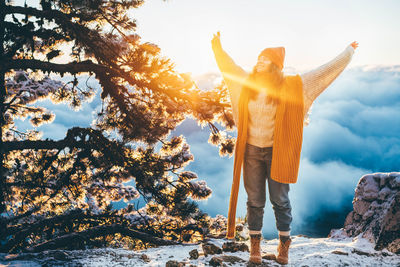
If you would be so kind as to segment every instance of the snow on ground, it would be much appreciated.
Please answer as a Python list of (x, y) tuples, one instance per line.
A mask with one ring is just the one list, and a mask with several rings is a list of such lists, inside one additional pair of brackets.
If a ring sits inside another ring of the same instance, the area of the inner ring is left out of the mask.
[[(114, 266), (166, 266), (166, 262), (173, 260), (186, 263), (185, 266), (210, 266), (209, 263), (212, 257), (222, 255), (220, 254), (204, 256), (202, 252), (201, 245), (196, 245), (184, 246), (181, 245), (177, 246), (172, 246), (146, 249), (141, 251), (135, 251), (120, 249), (98, 249), (75, 251), (58, 251), (54, 255), (50, 251), (45, 254), (35, 255), (36, 259), (5, 260), (13, 256), (0, 254), (0, 266), (17, 266), (21, 267), (30, 266), (105, 266), (109, 267)], [(344, 238), (340, 239), (326, 238), (310, 238), (302, 236), (292, 236), (293, 239), (290, 251), (290, 257), (288, 266), (301, 266), (305, 267), (324, 266), (381, 266), (400, 267), (400, 256), (392, 253), (386, 250), (376, 252), (373, 248), (373, 244), (362, 238)], [(224, 252), (223, 255), (230, 255), (238, 257), (246, 261), (232, 264), (225, 262), (226, 266), (246, 266), (249, 255), (249, 252)], [(277, 238), (273, 240), (262, 240), (262, 253), (275, 253), (278, 242)], [(189, 259), (189, 251), (196, 249), (201, 253), (198, 259)], [(223, 239), (211, 239), (210, 242), (220, 247), (229, 240)], [(269, 260), (263, 260), (262, 266), (281, 266), (275, 262)], [(249, 245), (249, 241), (244, 242)]]

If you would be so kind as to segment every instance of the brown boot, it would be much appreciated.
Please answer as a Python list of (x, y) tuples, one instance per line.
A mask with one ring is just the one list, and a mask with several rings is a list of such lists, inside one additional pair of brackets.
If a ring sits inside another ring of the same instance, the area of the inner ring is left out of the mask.
[(278, 249), (277, 247), (278, 254), (276, 258), (276, 261), (281, 264), (288, 264), (289, 252), (289, 247), (291, 243), (291, 239), (290, 238), (285, 241), (280, 240), (279, 242)]
[(256, 264), (261, 264), (262, 260), (261, 255), (260, 243), (261, 239), (261, 234), (256, 234), (258, 235), (250, 235), (250, 255), (249, 262)]

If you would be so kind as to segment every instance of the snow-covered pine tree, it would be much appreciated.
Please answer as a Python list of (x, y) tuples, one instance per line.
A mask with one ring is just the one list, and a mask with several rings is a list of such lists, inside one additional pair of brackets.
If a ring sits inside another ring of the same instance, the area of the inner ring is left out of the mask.
[[(195, 201), (210, 197), (211, 191), (204, 181), (199, 181), (196, 174), (183, 169), (193, 158), (183, 136), (169, 138), (169, 133), (189, 115), (201, 124), (211, 126), (210, 142), (220, 147), (220, 154), (232, 154), (233, 140), (222, 135), (215, 126), (216, 121), (230, 130), (234, 126), (228, 103), (226, 90), (219, 88), (208, 91), (199, 90), (189, 76), (177, 73), (171, 61), (160, 55), (160, 49), (154, 44), (143, 42), (135, 32), (136, 24), (128, 11), (140, 6), (144, 1), (136, 0), (43, 0), (32, 6), (18, 6), (9, 0), (0, 2), (0, 122), (1, 126), (0, 139), (0, 244), (1, 252), (35, 251), (60, 248), (72, 249), (90, 247), (127, 245), (134, 247), (175, 243), (179, 241), (190, 241), (206, 233), (211, 219), (199, 209)], [(62, 140), (42, 139), (36, 130), (20, 132), (13, 120), (29, 117), (33, 126), (53, 122), (54, 113), (34, 104), (38, 99), (48, 98), (55, 102), (69, 103), (72, 108), (76, 108), (95, 95), (96, 90), (78, 81), (84, 75), (95, 78), (100, 84), (103, 107), (94, 125), (86, 128), (72, 127)], [(136, 199), (142, 195), (147, 204), (140, 209), (130, 204), (121, 209), (112, 208), (112, 201)], [(55, 61), (61, 56), (65, 57), (62, 63)]]

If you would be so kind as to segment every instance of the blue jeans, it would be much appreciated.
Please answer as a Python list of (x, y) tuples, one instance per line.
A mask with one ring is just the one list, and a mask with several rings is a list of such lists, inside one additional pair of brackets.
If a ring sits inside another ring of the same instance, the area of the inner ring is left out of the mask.
[(269, 198), (274, 211), (276, 222), (276, 226), (279, 231), (290, 231), (290, 224), (292, 220), (290, 200), (288, 196), (289, 188), (289, 184), (280, 183), (271, 179), (270, 177), (270, 173), (272, 158), (272, 147), (266, 147), (262, 148), (250, 144), (246, 144), (243, 167), (244, 186), (247, 193), (247, 218), (249, 230), (256, 231), (261, 231), (263, 222), (264, 209), (266, 198), (266, 179), (268, 182)]

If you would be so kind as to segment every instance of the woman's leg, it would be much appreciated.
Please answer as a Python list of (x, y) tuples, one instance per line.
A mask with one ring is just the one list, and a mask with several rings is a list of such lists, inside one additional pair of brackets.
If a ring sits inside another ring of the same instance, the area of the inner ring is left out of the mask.
[(268, 186), (270, 201), (272, 205), (275, 215), (276, 222), (276, 226), (278, 230), (280, 235), (290, 236), (290, 225), (292, 221), (291, 206), (288, 194), (289, 190), (289, 184), (281, 183), (271, 179), (268, 174)]
[(247, 218), (250, 234), (254, 234), (261, 233), (262, 226), (263, 222), (263, 217), (266, 198), (266, 186), (267, 168), (266, 164), (264, 160), (264, 153), (262, 148), (248, 144), (247, 143), (244, 157), (243, 172), (244, 187), (247, 193)]
[[(275, 257), (277, 262), (281, 264), (287, 264), (289, 255), (289, 247), (291, 243), (290, 234), (290, 225), (292, 221), (291, 208), (290, 202), (288, 194), (289, 190), (289, 184), (281, 183), (271, 179), (270, 172), (270, 167), (268, 170), (268, 187), (270, 200), (275, 214), (276, 224), (279, 234), (279, 244), (277, 248), (278, 253)], [(268, 161), (271, 162), (272, 160), (272, 152)], [(269, 163), (268, 166), (272, 166)]]

